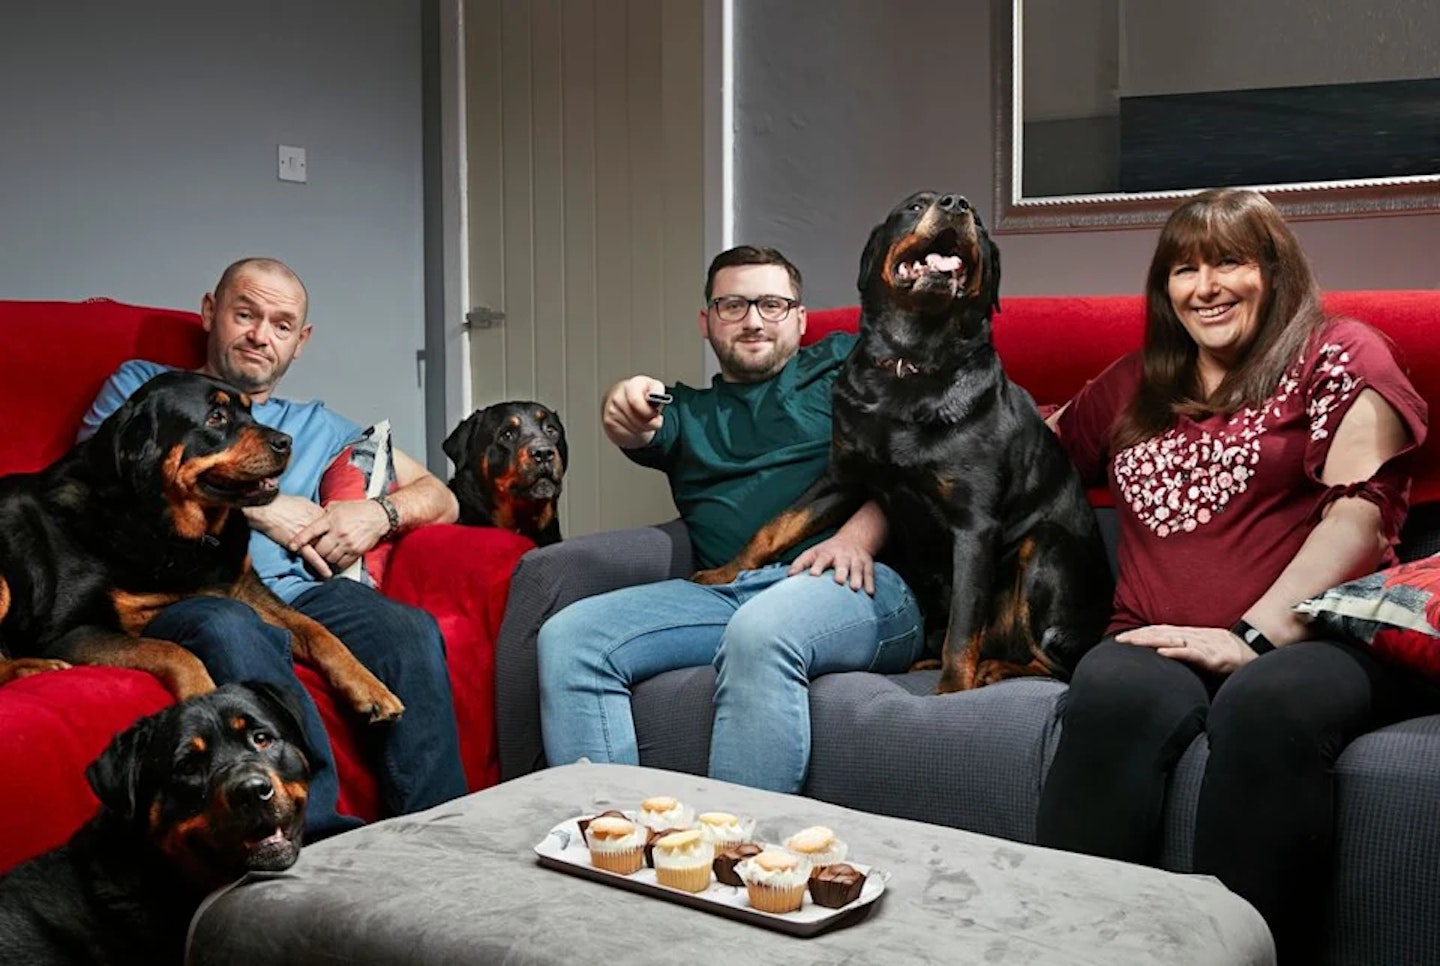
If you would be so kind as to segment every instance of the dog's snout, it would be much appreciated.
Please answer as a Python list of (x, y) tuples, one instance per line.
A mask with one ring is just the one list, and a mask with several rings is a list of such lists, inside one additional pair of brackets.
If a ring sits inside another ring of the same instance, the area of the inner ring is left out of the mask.
[(275, 789), (268, 775), (253, 773), (245, 776), (230, 786), (227, 796), (234, 807), (256, 806), (271, 800), (275, 794)]
[(537, 463), (546, 464), (552, 462), (556, 456), (556, 450), (549, 446), (535, 446), (530, 450), (531, 458)]
[(277, 454), (282, 455), (286, 455), (290, 453), (292, 445), (291, 437), (286, 434), (275, 431), (271, 431), (267, 434), (268, 438), (267, 441), (270, 448)]
[(939, 198), (937, 202), (938, 207), (942, 210), (951, 213), (963, 212), (969, 209), (969, 205), (967, 199), (961, 195), (951, 194), (947, 194)]

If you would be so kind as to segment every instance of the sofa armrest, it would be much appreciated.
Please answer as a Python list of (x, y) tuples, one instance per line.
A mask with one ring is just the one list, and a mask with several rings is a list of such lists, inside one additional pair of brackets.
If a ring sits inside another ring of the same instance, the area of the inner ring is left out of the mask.
[(516, 563), (535, 546), (530, 539), (504, 529), (438, 524), (417, 529), (398, 540), (386, 569), (383, 590), (387, 597), (428, 611), (437, 622), (445, 644), (462, 759), (471, 791), (487, 787), (500, 780), (495, 736), (494, 665), (497, 640)]
[(606, 532), (572, 538), (529, 552), (521, 560), (513, 576), (495, 656), (497, 731), (499, 745), (501, 780), (508, 780), (544, 767), (538, 692), (536, 641), (540, 627), (552, 615), (577, 600), (625, 587), (688, 576), (693, 570), (691, 546), (685, 526), (678, 519), (662, 525)]

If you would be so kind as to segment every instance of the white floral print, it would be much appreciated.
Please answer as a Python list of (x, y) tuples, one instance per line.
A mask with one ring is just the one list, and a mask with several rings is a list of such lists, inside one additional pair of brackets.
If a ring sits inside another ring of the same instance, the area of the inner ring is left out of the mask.
[[(1271, 423), (1281, 420), (1286, 404), (1300, 387), (1303, 359), (1289, 369), (1270, 398), (1262, 408), (1248, 408), (1235, 414), (1218, 430), (1201, 429), (1189, 420), (1166, 433), (1119, 452), (1113, 462), (1119, 493), (1138, 519), (1160, 538), (1192, 531), (1211, 522), (1232, 500), (1247, 490), (1261, 458), (1261, 440)], [(1312, 440), (1326, 439), (1329, 419), (1354, 393), (1360, 381), (1348, 370), (1350, 355), (1341, 344), (1327, 342), (1321, 346), (1314, 370), (1315, 378), (1306, 407)]]

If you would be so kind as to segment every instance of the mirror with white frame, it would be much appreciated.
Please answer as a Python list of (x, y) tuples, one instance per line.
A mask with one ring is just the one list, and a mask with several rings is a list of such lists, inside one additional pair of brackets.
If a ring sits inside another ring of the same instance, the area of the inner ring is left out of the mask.
[(1309, 0), (1046, 0), (992, 0), (992, 48), (995, 143), (994, 227), (1000, 232), (1114, 228), (1161, 223), (1180, 197), (1208, 187), (1241, 184), (1259, 188), (1290, 218), (1325, 218), (1440, 211), (1440, 4), (1432, 0), (1371, 0), (1364, 4), (1317, 4)]

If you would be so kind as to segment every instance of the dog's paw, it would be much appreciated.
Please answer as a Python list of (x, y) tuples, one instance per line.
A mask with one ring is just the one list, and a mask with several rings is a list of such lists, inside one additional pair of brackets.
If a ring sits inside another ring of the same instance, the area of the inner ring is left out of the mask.
[(691, 576), (690, 581), (698, 584), (714, 586), (732, 583), (738, 575), (739, 570), (731, 564), (721, 567), (698, 571)]
[(71, 667), (70, 663), (56, 659), (33, 658), (0, 659), (0, 684), (17, 679), (51, 671), (63, 670)]
[(405, 709), (403, 703), (391, 692), (382, 686), (383, 693), (377, 695), (364, 707), (356, 707), (361, 714), (365, 715), (369, 724), (375, 724), (398, 721), (403, 714)]

